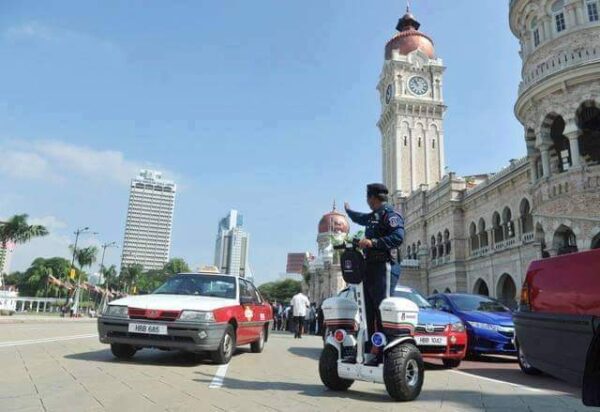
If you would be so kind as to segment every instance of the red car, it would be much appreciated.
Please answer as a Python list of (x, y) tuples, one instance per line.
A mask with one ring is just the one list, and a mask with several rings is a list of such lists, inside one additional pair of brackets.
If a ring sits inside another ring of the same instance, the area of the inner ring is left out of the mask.
[(131, 296), (111, 302), (98, 320), (98, 328), (100, 341), (111, 345), (111, 349), (116, 358), (129, 359), (139, 350), (145, 348), (155, 348), (167, 350), (181, 350), (191, 352), (209, 352), (214, 362), (221, 364), (228, 363), (237, 346), (250, 344), (252, 352), (262, 352), (273, 318), (271, 306), (265, 302), (258, 291), (251, 282), (235, 276), (209, 273), (183, 273), (171, 277), (151, 295)]
[(514, 314), (514, 320), (520, 368), (527, 374), (537, 374), (544, 372), (577, 385), (582, 385), (582, 395), (584, 404), (588, 406), (600, 406), (600, 249), (578, 253), (568, 254), (536, 261), (530, 264), (522, 290), (519, 311)]

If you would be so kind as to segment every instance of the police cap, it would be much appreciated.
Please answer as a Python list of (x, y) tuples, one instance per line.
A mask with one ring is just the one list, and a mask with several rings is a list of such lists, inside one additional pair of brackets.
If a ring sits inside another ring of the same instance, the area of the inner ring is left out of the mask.
[(388, 193), (388, 189), (384, 184), (378, 183), (374, 183), (372, 184), (368, 184), (367, 187), (367, 197), (380, 195), (382, 194), (387, 195)]

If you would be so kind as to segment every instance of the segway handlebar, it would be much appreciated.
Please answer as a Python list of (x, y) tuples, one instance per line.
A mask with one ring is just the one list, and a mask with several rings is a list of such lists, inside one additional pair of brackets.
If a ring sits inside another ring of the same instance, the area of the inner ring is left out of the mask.
[(354, 239), (350, 242), (344, 242), (339, 245), (332, 246), (334, 250), (344, 250), (351, 249), (358, 250), (359, 248), (359, 244), (360, 240), (358, 239)]

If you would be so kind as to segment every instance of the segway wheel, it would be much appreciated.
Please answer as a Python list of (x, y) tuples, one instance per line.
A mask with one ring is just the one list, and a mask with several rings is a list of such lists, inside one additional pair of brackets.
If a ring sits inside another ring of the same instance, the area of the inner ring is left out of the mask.
[(385, 386), (388, 393), (395, 401), (411, 401), (417, 398), (421, 391), (424, 380), (424, 363), (420, 352), (415, 345), (408, 343), (402, 343), (390, 349), (385, 353), (383, 374)]
[(345, 379), (339, 377), (337, 364), (338, 358), (338, 351), (333, 345), (326, 345), (321, 354), (319, 362), (319, 372), (321, 380), (326, 387), (334, 391), (345, 391), (352, 385), (354, 381)]

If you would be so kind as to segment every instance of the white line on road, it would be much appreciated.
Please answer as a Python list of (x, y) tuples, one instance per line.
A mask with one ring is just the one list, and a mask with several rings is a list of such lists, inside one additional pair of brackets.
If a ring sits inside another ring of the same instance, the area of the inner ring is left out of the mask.
[(37, 344), (54, 342), (71, 340), (91, 338), (96, 338), (99, 336), (96, 334), (87, 334), (83, 335), (75, 335), (58, 337), (38, 339), (22, 340), (18, 341), (0, 342), (0, 348), (20, 346)]
[(219, 366), (215, 375), (209, 387), (209, 388), (213, 389), (217, 389), (221, 387), (223, 383), (229, 364), (226, 364)]

